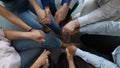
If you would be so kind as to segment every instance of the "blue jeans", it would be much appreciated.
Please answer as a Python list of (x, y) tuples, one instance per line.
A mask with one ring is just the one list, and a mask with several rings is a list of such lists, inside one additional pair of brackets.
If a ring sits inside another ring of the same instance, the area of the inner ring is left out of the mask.
[(20, 55), (21, 57), (21, 68), (29, 68), (30, 65), (33, 64), (33, 63), (41, 53), (43, 50), (44, 49), (51, 49), (49, 50), (56, 48), (58, 48), (62, 45), (60, 40), (56, 38), (54, 33), (52, 32), (51, 32), (45, 36), (46, 42), (44, 43), (40, 43), (30, 39), (26, 39), (24, 38), (13, 40), (12, 44), (16, 49)]
[[(19, 53), (21, 57), (21, 68), (25, 68), (29, 67), (40, 54), (43, 50), (45, 48), (49, 49), (53, 48), (57, 48), (61, 46), (61, 41), (57, 38), (56, 37), (56, 36), (52, 31), (48, 33), (48, 35), (47, 33), (45, 37), (46, 41), (45, 43), (39, 43), (29, 39), (19, 39), (13, 40), (12, 44), (16, 49)], [(16, 1), (8, 3), (4, 3), (4, 4), (6, 7), (7, 8), (14, 13), (19, 17), (27, 24), (35, 29), (39, 29), (42, 30), (43, 28), (44, 27), (40, 24), (41, 23), (37, 21), (35, 17), (33, 17), (33, 15), (28, 11), (30, 11), (36, 14), (33, 8), (28, 1), (29, 0), (16, 0)], [(53, 18), (51, 15), (51, 22), (48, 26), (56, 33), (58, 34), (61, 33), (61, 30), (58, 24), (55, 23)], [(37, 0), (40, 6), (42, 6), (40, 0)]]

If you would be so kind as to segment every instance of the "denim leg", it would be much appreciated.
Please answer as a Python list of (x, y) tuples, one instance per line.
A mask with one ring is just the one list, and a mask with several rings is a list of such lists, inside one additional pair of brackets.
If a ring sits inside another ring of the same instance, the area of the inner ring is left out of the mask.
[(80, 28), (80, 32), (82, 32), (90, 34), (94, 34), (107, 35), (116, 36), (120, 36), (120, 22), (110, 21), (105, 21), (101, 22), (97, 22), (93, 24), (90, 24)]
[(40, 55), (42, 53), (43, 49), (39, 48), (35, 48), (37, 49), (32, 49), (30, 50), (19, 52), (21, 59), (21, 67), (19, 68), (30, 68), (30, 67), (34, 62)]
[(33, 17), (33, 15), (26, 9), (22, 9), (18, 10), (14, 13), (19, 17), (28, 25), (34, 28), (35, 29), (42, 29), (43, 27), (37, 20), (37, 18)]
[(62, 30), (60, 26), (58, 25), (60, 24), (55, 23), (53, 16), (51, 14), (50, 20), (51, 20), (50, 24), (46, 25), (49, 26), (57, 35), (58, 33), (58, 35), (62, 33)]

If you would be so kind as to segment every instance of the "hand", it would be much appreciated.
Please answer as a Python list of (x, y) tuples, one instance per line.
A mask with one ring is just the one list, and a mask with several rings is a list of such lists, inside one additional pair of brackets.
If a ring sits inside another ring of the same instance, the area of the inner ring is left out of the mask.
[(77, 19), (73, 20), (69, 22), (63, 27), (62, 32), (65, 33), (71, 34), (71, 31), (72, 33), (75, 29), (75, 28), (79, 27), (79, 23)]
[(49, 60), (47, 58), (46, 61), (44, 65), (43, 64), (42, 68), (48, 68), (49, 66)]
[(46, 12), (43, 10), (41, 10), (38, 15), (38, 17), (39, 21), (43, 23), (43, 24), (47, 24), (48, 22), (46, 16)]
[(71, 55), (74, 56), (77, 49), (77, 47), (75, 45), (69, 44), (68, 43), (67, 48), (68, 50)]
[(45, 37), (44, 39), (45, 33), (43, 31), (39, 30), (36, 30), (34, 29), (30, 32), (29, 32), (28, 36), (29, 38), (39, 42), (45, 42)]
[(69, 61), (73, 61), (73, 56), (66, 47), (67, 59)]
[(46, 7), (45, 10), (47, 21), (46, 25), (47, 24), (50, 24), (50, 17), (51, 13), (49, 7)]
[(67, 14), (69, 9), (67, 5), (66, 4), (64, 5), (58, 10), (57, 11), (55, 14), (54, 18), (56, 23), (58, 23), (58, 24), (66, 18)]
[(35, 62), (30, 68), (39, 68), (41, 66), (46, 64), (47, 62), (48, 64), (48, 55), (51, 53), (48, 51), (44, 50), (42, 53)]
[(48, 56), (50, 53), (50, 51), (48, 51), (44, 50), (37, 60), (40, 64), (41, 65), (45, 65), (47, 63), (48, 65)]

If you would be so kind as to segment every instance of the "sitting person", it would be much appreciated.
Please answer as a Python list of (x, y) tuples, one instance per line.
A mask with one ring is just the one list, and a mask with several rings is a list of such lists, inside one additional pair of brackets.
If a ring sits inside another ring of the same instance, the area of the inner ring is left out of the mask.
[[(10, 44), (10, 40), (11, 40), (18, 38), (22, 38), (20, 37), (24, 38), (27, 38), (32, 39), (36, 41), (42, 42), (46, 41), (44, 39), (44, 35), (46, 34), (42, 33), (44, 34), (40, 34), (40, 31), (27, 32), (23, 32), (10, 30), (4, 30), (4, 31), (0, 29), (0, 40), (1, 38), (0, 43), (0, 60), (1, 60), (0, 64), (0, 68), (20, 68), (21, 63), (21, 59), (19, 55), (12, 45)], [(37, 39), (34, 38), (35, 36), (36, 38)]]
[(83, 3), (84, 6), (80, 6), (84, 8), (80, 10), (83, 10), (79, 13), (81, 13), (81, 16), (78, 18), (67, 23), (63, 28), (63, 32), (71, 33), (72, 32), (78, 27), (80, 27), (79, 31), (77, 32), (82, 32), (92, 34), (98, 34), (107, 35), (120, 36), (119, 30), (120, 30), (118, 25), (120, 25), (119, 23), (120, 17), (120, 9), (119, 9), (120, 7), (119, 2), (120, 4), (120, 0), (87, 0), (83, 1), (84, 5)]
[(78, 56), (88, 63), (93, 65), (94, 67), (99, 68), (120, 68), (120, 62), (119, 64), (120, 59), (119, 55), (120, 57), (120, 46), (117, 47), (112, 53), (113, 58), (114, 62), (112, 62), (104, 58), (90, 53), (82, 50), (73, 45), (68, 44), (68, 46), (67, 47), (71, 55), (74, 55), (72, 56), (77, 55)]

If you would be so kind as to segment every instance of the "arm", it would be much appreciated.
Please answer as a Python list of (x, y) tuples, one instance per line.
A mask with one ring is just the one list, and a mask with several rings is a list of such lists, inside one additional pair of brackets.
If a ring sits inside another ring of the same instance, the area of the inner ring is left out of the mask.
[(18, 38), (27, 38), (32, 39), (39, 42), (44, 42), (45, 41), (44, 36), (45, 35), (42, 31), (36, 30), (29, 32), (23, 32), (10, 30), (5, 30), (4, 32), (5, 36), (7, 39), (12, 40)]
[(4, 7), (0, 6), (0, 16), (2, 16), (8, 20), (12, 23), (22, 28), (27, 31), (31, 29), (31, 27), (26, 24), (20, 19), (12, 13), (6, 9)]
[[(117, 11), (120, 9), (120, 5), (118, 4), (120, 4), (120, 0), (110, 0), (109, 2), (97, 9), (88, 14), (83, 16), (77, 19), (79, 20), (78, 24), (79, 22), (80, 26), (84, 26), (88, 24), (94, 23), (98, 21), (101, 21), (105, 19), (109, 18), (116, 15), (114, 14), (118, 12)], [(119, 14), (118, 13), (118, 15), (119, 15)]]
[(80, 57), (85, 61), (88, 63), (92, 64), (94, 67), (99, 68), (119, 68), (118, 65), (102, 57), (92, 54), (88, 52), (82, 51), (81, 49), (77, 49), (75, 54)]
[(78, 19), (73, 20), (66, 24), (63, 28), (63, 32), (68, 32), (69, 33), (74, 31), (76, 27), (82, 26), (81, 27), (89, 24), (94, 23), (98, 21), (101, 21), (105, 19), (109, 18), (116, 15), (114, 14), (118, 12), (116, 11), (119, 11), (120, 7), (119, 3), (120, 5), (120, 0), (110, 0), (109, 2), (99, 8), (95, 10), (90, 13), (88, 13), (88, 14), (78, 18)]
[(81, 58), (86, 62), (93, 65), (95, 68), (119, 68), (118, 65), (104, 58), (90, 53), (82, 50), (73, 45), (69, 45), (68, 47), (67, 45), (68, 51), (69, 49), (70, 54), (79, 56)]
[(59, 8), (55, 14), (54, 18), (56, 23), (59, 23), (65, 19), (69, 10), (69, 4), (71, 0), (62, 0), (62, 7), (60, 9)]
[(73, 60), (73, 55), (70, 54), (68, 49), (66, 47), (67, 58), (69, 66), (69, 68), (75, 68), (74, 59)]
[(38, 16), (39, 21), (40, 21), (44, 24), (48, 23), (46, 16), (46, 14), (44, 10), (38, 5), (37, 0), (29, 0), (30, 4), (31, 3), (35, 10)]

